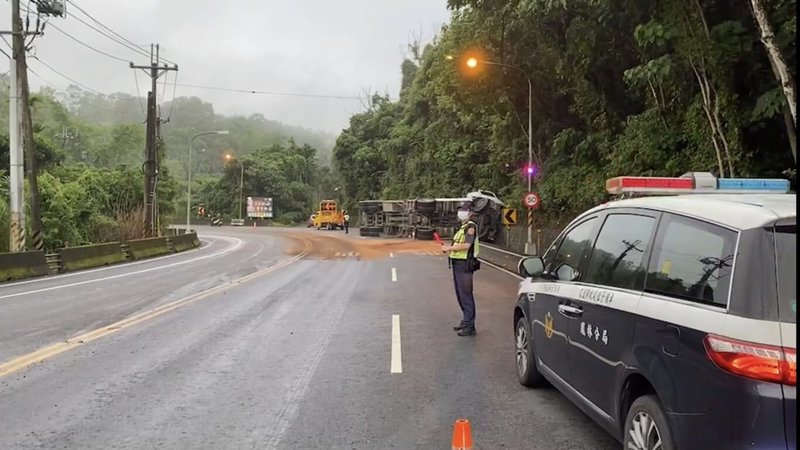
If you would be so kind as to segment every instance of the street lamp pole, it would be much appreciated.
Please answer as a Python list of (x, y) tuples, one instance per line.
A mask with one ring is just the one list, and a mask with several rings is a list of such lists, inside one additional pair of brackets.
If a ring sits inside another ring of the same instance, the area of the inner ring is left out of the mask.
[(220, 130), (218, 131), (208, 131), (195, 134), (189, 141), (188, 175), (187, 192), (187, 202), (186, 233), (188, 233), (191, 226), (191, 197), (192, 175), (192, 155), (193, 143), (196, 138), (206, 135), (226, 135), (230, 132), (226, 130)]
[(242, 163), (238, 161), (237, 161), (239, 164), (241, 168), (240, 181), (240, 188), (239, 209), (239, 218), (241, 221), (242, 217), (242, 213), (243, 195), (243, 183), (244, 167)]
[(242, 218), (242, 214), (243, 192), (243, 183), (244, 167), (242, 162), (235, 158), (230, 154), (226, 154), (225, 157), (228, 160), (235, 160), (236, 163), (240, 165), (241, 170), (240, 179), (240, 184), (239, 209), (239, 220), (243, 219)]
[[(518, 72), (524, 75), (528, 84), (528, 128), (527, 132), (528, 138), (528, 160), (525, 172), (527, 179), (527, 191), (532, 192), (533, 162), (533, 138), (532, 133), (533, 129), (532, 120), (532, 102), (533, 90), (531, 80), (526, 71), (518, 67), (502, 63), (487, 61), (479, 61), (471, 57), (467, 62), (468, 67), (475, 68), (479, 63), (483, 64), (507, 68)], [(532, 224), (528, 222), (527, 230), (526, 253), (529, 253), (529, 248), (532, 244)]]

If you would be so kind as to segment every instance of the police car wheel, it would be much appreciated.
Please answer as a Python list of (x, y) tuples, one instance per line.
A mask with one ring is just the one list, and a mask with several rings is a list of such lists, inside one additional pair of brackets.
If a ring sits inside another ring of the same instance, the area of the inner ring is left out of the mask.
[(518, 319), (515, 330), (516, 361), (517, 373), (520, 384), (529, 387), (533, 387), (540, 386), (544, 381), (536, 366), (536, 360), (534, 355), (531, 328), (526, 318), (523, 316)]
[(623, 448), (634, 450), (675, 450), (664, 413), (656, 396), (647, 394), (636, 399), (629, 409), (625, 423)]

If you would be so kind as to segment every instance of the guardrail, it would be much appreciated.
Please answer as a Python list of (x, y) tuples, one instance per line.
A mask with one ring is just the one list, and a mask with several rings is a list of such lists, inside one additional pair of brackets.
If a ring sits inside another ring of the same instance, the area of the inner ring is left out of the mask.
[(196, 232), (174, 236), (134, 240), (125, 242), (115, 242), (57, 249), (54, 253), (32, 252), (0, 253), (0, 282), (46, 275), (119, 263), (135, 259), (141, 259), (198, 248), (201, 244)]
[(40, 276), (49, 274), (49, 269), (46, 257), (44, 251), (35, 251), (31, 252), (0, 253), (0, 281), (9, 281), (24, 278)]
[(171, 253), (167, 238), (165, 237), (157, 237), (153, 238), (147, 238), (125, 241), (134, 260), (142, 259)]
[(60, 257), (60, 265), (58, 272), (77, 270), (93, 267), (98, 267), (123, 262), (129, 258), (123, 253), (120, 242), (106, 243), (65, 248), (55, 251)]
[(168, 242), (172, 247), (173, 251), (178, 252), (185, 251), (191, 249), (196, 248), (200, 246), (200, 242), (198, 237), (196, 233), (191, 233), (189, 234), (184, 234), (173, 236), (168, 237)]
[(479, 259), (487, 262), (513, 273), (518, 274), (518, 265), (520, 260), (526, 256), (519, 254), (501, 248), (481, 243), (480, 246), (480, 250)]

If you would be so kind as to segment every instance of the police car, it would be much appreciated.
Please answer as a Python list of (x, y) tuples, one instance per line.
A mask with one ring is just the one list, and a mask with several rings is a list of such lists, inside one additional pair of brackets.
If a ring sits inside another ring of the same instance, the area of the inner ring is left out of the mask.
[(630, 450), (717, 449), (796, 449), (796, 199), (787, 180), (719, 179), (708, 173), (690, 173), (677, 178), (619, 177), (606, 181), (608, 193), (634, 197), (605, 203), (578, 216), (561, 234), (542, 257), (529, 257), (520, 261), (519, 299), (514, 312), (517, 375), (523, 386), (538, 386), (547, 380)]

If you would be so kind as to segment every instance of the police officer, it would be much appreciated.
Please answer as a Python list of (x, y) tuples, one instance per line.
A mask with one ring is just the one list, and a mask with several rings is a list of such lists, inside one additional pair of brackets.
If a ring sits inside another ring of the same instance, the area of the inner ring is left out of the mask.
[(473, 279), (474, 271), (478, 270), (479, 266), (477, 259), (479, 252), (479, 245), (477, 224), (471, 220), (473, 215), (471, 202), (462, 202), (459, 206), (457, 213), (458, 218), (461, 222), (461, 226), (454, 235), (452, 245), (442, 245), (443, 252), (449, 252), (449, 264), (452, 268), (456, 295), (458, 302), (463, 314), (463, 318), (459, 325), (454, 327), (454, 331), (457, 331), (459, 336), (471, 336), (476, 334), (475, 323), (475, 302), (473, 292)]
[(345, 210), (344, 209), (343, 222), (344, 230), (346, 234), (349, 234), (349, 230), (350, 218), (349, 213)]

